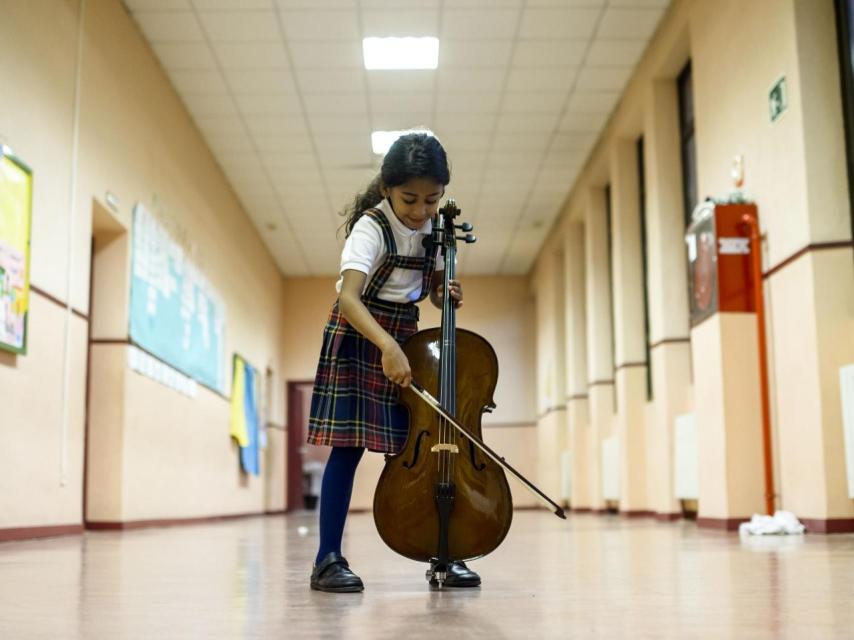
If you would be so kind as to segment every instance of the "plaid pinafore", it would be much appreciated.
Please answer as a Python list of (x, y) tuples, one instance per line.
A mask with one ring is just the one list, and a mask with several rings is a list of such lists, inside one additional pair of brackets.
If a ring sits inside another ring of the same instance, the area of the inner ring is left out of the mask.
[[(394, 453), (403, 448), (408, 432), (408, 421), (405, 409), (398, 404), (398, 387), (383, 374), (380, 350), (348, 323), (340, 311), (336, 300), (325, 327), (313, 392), (308, 429), (308, 442), (317, 445), (360, 447), (379, 452)], [(387, 253), (384, 261), (376, 271), (366, 287), (361, 299), (378, 323), (400, 343), (417, 331), (418, 307), (413, 303), (397, 303), (379, 299), (378, 294), (395, 268), (422, 270), (422, 283), (419, 301), (427, 296), (435, 265), (435, 248), (429, 244), (424, 257), (398, 256), (393, 231), (383, 212), (377, 209), (369, 209), (363, 214), (372, 218), (381, 228)]]

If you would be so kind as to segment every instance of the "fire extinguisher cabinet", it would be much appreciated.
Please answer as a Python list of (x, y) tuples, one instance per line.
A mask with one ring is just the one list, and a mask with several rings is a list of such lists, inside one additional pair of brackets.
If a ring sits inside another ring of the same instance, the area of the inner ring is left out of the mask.
[(689, 292), (691, 323), (692, 327), (719, 312), (755, 312), (751, 258), (750, 228), (744, 221), (745, 214), (757, 215), (756, 205), (751, 203), (725, 204), (707, 201), (697, 206), (685, 235), (689, 273)]

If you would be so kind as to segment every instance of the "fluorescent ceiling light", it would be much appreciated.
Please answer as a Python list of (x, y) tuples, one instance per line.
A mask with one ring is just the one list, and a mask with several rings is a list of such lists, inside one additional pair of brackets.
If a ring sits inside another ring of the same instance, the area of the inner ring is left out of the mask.
[(380, 131), (374, 131), (371, 135), (372, 148), (374, 153), (380, 155), (384, 155), (395, 141), (402, 135), (410, 133), (424, 133), (430, 136), (435, 136), (432, 131), (425, 129), (414, 129), (416, 130)]
[(439, 40), (435, 37), (370, 37), (363, 39), (363, 53), (365, 68), (369, 70), (384, 69), (436, 69), (438, 65)]

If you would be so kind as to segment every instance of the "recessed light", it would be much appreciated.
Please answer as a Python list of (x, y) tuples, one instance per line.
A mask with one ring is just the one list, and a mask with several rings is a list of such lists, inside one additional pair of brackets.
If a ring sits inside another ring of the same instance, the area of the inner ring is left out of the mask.
[(363, 39), (363, 55), (365, 68), (369, 70), (386, 69), (436, 69), (438, 65), (439, 40), (435, 37), (369, 37)]
[(372, 148), (374, 153), (380, 155), (384, 155), (395, 141), (402, 135), (410, 133), (423, 133), (433, 137), (435, 135), (432, 131), (425, 129), (414, 129), (416, 130), (378, 131), (372, 132), (371, 137)]

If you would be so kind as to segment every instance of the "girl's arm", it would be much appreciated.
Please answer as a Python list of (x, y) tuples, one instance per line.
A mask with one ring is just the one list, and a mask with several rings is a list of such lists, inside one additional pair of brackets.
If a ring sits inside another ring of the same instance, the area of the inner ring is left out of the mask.
[(408, 360), (396, 340), (378, 324), (370, 312), (361, 301), (361, 296), (367, 276), (364, 272), (348, 269), (343, 272), (343, 278), (341, 290), (338, 298), (340, 311), (346, 320), (358, 331), (380, 349), (382, 353), (382, 363), (384, 374), (392, 381), (404, 387), (408, 386), (411, 380), (411, 370)]
[[(434, 306), (438, 308), (442, 308), (443, 300), (444, 270), (440, 271), (435, 271), (433, 274), (430, 287), (430, 299)], [(461, 284), (456, 280), (450, 280), (450, 287), (451, 295), (455, 302), (455, 307), (459, 309), (462, 305), (463, 295)]]

